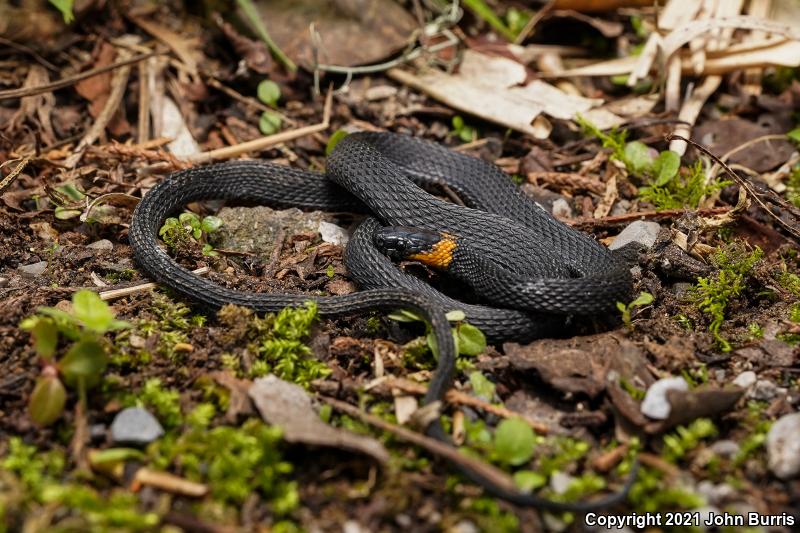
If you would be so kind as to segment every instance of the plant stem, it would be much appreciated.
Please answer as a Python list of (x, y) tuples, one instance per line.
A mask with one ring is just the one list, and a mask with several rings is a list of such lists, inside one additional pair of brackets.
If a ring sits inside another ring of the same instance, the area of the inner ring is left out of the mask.
[(247, 17), (253, 25), (260, 38), (263, 40), (277, 60), (285, 66), (289, 71), (293, 73), (297, 71), (297, 66), (278, 46), (271, 38), (252, 1), (250, 0), (237, 0), (237, 4), (241, 7)]

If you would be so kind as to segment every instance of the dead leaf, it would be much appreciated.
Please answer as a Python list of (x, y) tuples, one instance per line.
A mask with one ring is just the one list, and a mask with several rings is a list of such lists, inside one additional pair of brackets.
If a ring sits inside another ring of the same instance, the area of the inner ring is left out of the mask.
[(273, 66), (273, 61), (270, 53), (263, 41), (250, 39), (240, 34), (231, 24), (224, 22), (220, 16), (216, 14), (215, 19), (217, 24), (233, 46), (236, 52), (245, 62), (250, 69), (259, 74), (267, 74), (271, 73)]
[(418, 26), (417, 21), (396, 2), (389, 0), (264, 0), (257, 2), (256, 7), (272, 38), (285, 53), (296, 62), (310, 69), (314, 64), (313, 50), (309, 27), (313, 23), (321, 41), (317, 59), (318, 63), (345, 66), (354, 66), (380, 61), (406, 46), (412, 33)]
[[(111, 94), (113, 72), (106, 72), (80, 81), (75, 86), (76, 92), (89, 101), (89, 112), (93, 118), (99, 117), (106, 105)], [(130, 132), (130, 125), (125, 118), (123, 106), (120, 106), (105, 126), (113, 136), (120, 136)], [(106, 41), (100, 45), (93, 68), (103, 67), (113, 63), (117, 55), (115, 47)]]
[(312, 406), (310, 397), (300, 386), (283, 381), (272, 374), (256, 380), (249, 390), (249, 395), (262, 417), (267, 423), (280, 426), (284, 433), (284, 439), (289, 442), (331, 447), (367, 454), (383, 465), (389, 461), (389, 454), (380, 442), (370, 437), (362, 436), (324, 424)]
[(703, 386), (690, 390), (667, 390), (667, 398), (671, 407), (669, 416), (666, 420), (647, 424), (644, 429), (649, 433), (659, 433), (678, 425), (685, 424), (699, 418), (717, 416), (731, 409), (745, 392), (742, 388), (734, 386), (723, 388), (711, 386)]
[[(737, 117), (706, 122), (696, 127), (692, 133), (692, 139), (714, 153), (724, 154), (750, 140), (766, 135), (776, 133), (782, 134), (794, 127), (788, 116), (777, 113), (772, 115), (763, 115), (757, 123)], [(739, 151), (730, 156), (728, 162), (742, 165), (759, 173), (771, 170), (779, 166), (789, 158), (794, 151), (794, 145), (787, 140), (770, 140)]]
[(252, 386), (252, 382), (248, 380), (244, 380), (236, 378), (231, 371), (217, 371), (211, 373), (210, 376), (214, 381), (228, 390), (230, 394), (228, 403), (228, 407), (225, 416), (225, 421), (232, 424), (237, 422), (240, 417), (249, 416), (254, 414), (253, 406), (248, 395), (248, 391)]
[(155, 22), (137, 17), (129, 17), (132, 21), (148, 33), (169, 47), (186, 67), (190, 74), (194, 75), (198, 75), (196, 57), (199, 55), (197, 49), (197, 40), (193, 39), (188, 39), (164, 26)]

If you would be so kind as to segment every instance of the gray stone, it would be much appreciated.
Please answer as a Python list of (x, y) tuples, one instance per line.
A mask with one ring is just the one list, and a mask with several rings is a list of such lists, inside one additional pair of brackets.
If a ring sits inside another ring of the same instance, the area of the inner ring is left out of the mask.
[(87, 248), (104, 251), (108, 251), (113, 250), (113, 243), (106, 239), (102, 239), (87, 245)]
[(745, 389), (749, 388), (756, 383), (757, 379), (756, 373), (752, 371), (744, 371), (737, 376), (733, 381), (733, 384)]
[(767, 436), (766, 442), (769, 468), (776, 476), (782, 479), (790, 479), (796, 477), (800, 474), (800, 413), (792, 413), (782, 417), (773, 424)]
[(574, 479), (573, 477), (569, 475), (559, 471), (554, 471), (550, 478), (550, 486), (553, 491), (557, 494), (564, 494), (567, 490)]
[(111, 437), (114, 444), (138, 445), (143, 446), (152, 442), (164, 435), (164, 429), (155, 417), (146, 410), (139, 407), (130, 407), (119, 412), (115, 417), (111, 426)]
[(249, 207), (228, 207), (221, 209), (218, 215), (224, 222), (218, 230), (210, 235), (209, 240), (215, 248), (226, 249), (257, 254), (263, 261), (268, 261), (280, 234), (287, 238), (300, 233), (312, 231), (317, 232), (324, 215), (321, 211), (304, 212), (296, 208), (277, 210), (264, 206)]
[(732, 440), (719, 440), (714, 443), (710, 448), (712, 452), (720, 456), (729, 458), (733, 457), (739, 453), (740, 449), (739, 444)]
[(722, 483), (716, 484), (707, 480), (702, 480), (696, 487), (696, 491), (701, 495), (710, 503), (714, 505), (720, 505), (730, 498), (736, 495), (736, 490), (730, 485), (726, 483)]
[(692, 284), (688, 282), (677, 282), (672, 284), (672, 292), (677, 296), (681, 296), (687, 293), (687, 292), (692, 286)]
[(778, 387), (776, 384), (768, 380), (762, 379), (758, 379), (748, 392), (748, 396), (753, 399), (759, 401), (770, 401), (786, 393), (788, 391), (784, 388)]
[(318, 230), (323, 241), (341, 246), (346, 246), (350, 237), (347, 230), (335, 224), (322, 220), (319, 224)]
[(652, 247), (661, 228), (657, 222), (639, 220), (631, 223), (616, 237), (609, 247), (610, 250), (614, 250), (619, 249), (631, 243), (638, 243), (648, 249)]
[(19, 266), (18, 269), (22, 275), (29, 277), (36, 277), (42, 274), (46, 269), (48, 265), (48, 261), (42, 261), (27, 265)]
[(670, 378), (663, 378), (657, 381), (650, 386), (647, 391), (640, 407), (641, 413), (652, 419), (662, 420), (667, 419), (670, 413), (671, 407), (667, 397), (668, 390), (675, 390), (688, 391), (688, 385), (683, 377), (672, 377)]
[(561, 219), (568, 219), (573, 218), (574, 214), (572, 209), (566, 199), (562, 198), (557, 198), (559, 199), (554, 200), (552, 206), (552, 213), (554, 217)]

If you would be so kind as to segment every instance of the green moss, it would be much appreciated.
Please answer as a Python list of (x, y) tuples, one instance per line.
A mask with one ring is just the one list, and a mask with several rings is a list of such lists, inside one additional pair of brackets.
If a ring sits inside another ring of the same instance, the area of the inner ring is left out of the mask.
[(489, 497), (480, 497), (470, 501), (467, 505), (468, 514), (475, 522), (480, 531), (489, 531), (501, 533), (514, 533), (520, 530), (519, 520), (514, 513), (501, 507), (497, 499)]
[(147, 381), (138, 393), (126, 395), (122, 401), (123, 405), (129, 406), (138, 405), (144, 406), (154, 411), (158, 419), (167, 429), (174, 428), (182, 424), (183, 420), (180, 404), (180, 393), (176, 390), (163, 388), (160, 379), (154, 378)]
[(201, 315), (193, 315), (191, 310), (186, 304), (174, 301), (160, 293), (154, 291), (151, 305), (148, 310), (154, 317), (141, 320), (136, 324), (136, 332), (143, 337), (147, 337), (151, 335), (157, 335), (158, 339), (157, 351), (161, 355), (172, 359), (176, 359), (175, 345), (179, 343), (188, 343), (190, 334), (198, 327), (204, 326), (205, 317)]
[(639, 197), (653, 205), (657, 210), (689, 208), (697, 208), (702, 199), (715, 193), (732, 182), (715, 179), (707, 181), (702, 162), (698, 161), (684, 172), (680, 172), (673, 178), (662, 184), (654, 182), (639, 189)]
[(662, 455), (667, 461), (676, 462), (681, 459), (687, 454), (699, 446), (702, 441), (716, 435), (717, 430), (712, 420), (701, 418), (695, 420), (687, 426), (678, 426), (674, 432), (664, 435), (663, 440), (664, 450)]
[(297, 507), (299, 500), (296, 483), (291, 480), (292, 465), (283, 459), (281, 448), (281, 432), (279, 428), (268, 426), (256, 419), (249, 419), (240, 427), (221, 426), (210, 429), (196, 428), (177, 436), (168, 435), (152, 444), (147, 450), (154, 467), (163, 469), (167, 468), (191, 480), (209, 484), (213, 497), (226, 504), (241, 505), (254, 491), (267, 499), (274, 515), (285, 515)]
[(730, 351), (732, 347), (728, 341), (722, 337), (720, 330), (725, 319), (725, 312), (732, 303), (741, 296), (747, 286), (747, 282), (754, 267), (761, 259), (764, 253), (757, 247), (751, 251), (744, 245), (738, 244), (732, 244), (719, 250), (713, 259), (713, 263), (719, 268), (718, 272), (713, 276), (699, 278), (697, 284), (691, 288), (689, 298), (710, 321), (708, 327), (722, 351)]

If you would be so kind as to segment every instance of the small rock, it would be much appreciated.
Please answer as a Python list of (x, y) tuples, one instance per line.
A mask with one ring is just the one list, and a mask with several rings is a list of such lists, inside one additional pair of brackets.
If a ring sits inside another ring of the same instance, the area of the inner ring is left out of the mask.
[(639, 220), (628, 225), (614, 240), (609, 247), (610, 250), (614, 250), (619, 249), (631, 243), (638, 243), (647, 248), (651, 248), (654, 244), (661, 227), (658, 223), (650, 221), (643, 221)]
[(109, 250), (113, 250), (113, 243), (106, 239), (102, 239), (87, 245), (87, 248), (98, 250), (108, 251)]
[(401, 527), (405, 529), (410, 528), (412, 524), (411, 518), (406, 514), (401, 513), (395, 516), (395, 522)]
[(107, 428), (105, 424), (94, 424), (89, 427), (90, 438), (94, 441), (99, 441), (105, 439), (107, 432)]
[(673, 377), (671, 378), (664, 378), (657, 381), (650, 386), (647, 391), (645, 397), (640, 406), (641, 413), (652, 419), (662, 420), (667, 419), (670, 413), (671, 406), (667, 398), (667, 391), (672, 390), (688, 391), (688, 385), (683, 377)]
[(479, 533), (480, 529), (475, 525), (475, 523), (469, 520), (461, 520), (451, 529), (448, 530), (452, 533)]
[(562, 198), (557, 198), (559, 199), (554, 200), (552, 206), (552, 213), (555, 218), (562, 219), (570, 219), (574, 217), (573, 211), (566, 199)]
[(761, 379), (756, 381), (754, 385), (749, 389), (748, 396), (757, 401), (770, 401), (787, 392), (785, 388), (778, 387), (778, 386), (769, 380)]
[(555, 471), (550, 478), (550, 486), (553, 491), (557, 494), (564, 494), (567, 490), (574, 479), (573, 477), (569, 475), (559, 471)]
[(672, 292), (677, 296), (681, 296), (687, 293), (687, 292), (692, 286), (692, 284), (687, 282), (677, 282), (672, 284)]
[(625, 199), (620, 199), (615, 202), (609, 215), (614, 216), (627, 214), (631, 209), (631, 202)]
[(130, 407), (119, 412), (115, 417), (111, 426), (111, 436), (114, 444), (118, 444), (139, 445), (144, 446), (164, 435), (164, 429), (155, 417), (145, 409), (138, 407)]
[(757, 379), (756, 373), (752, 371), (744, 371), (737, 376), (733, 381), (733, 384), (745, 389), (749, 388), (756, 383)]
[(732, 440), (719, 440), (713, 444), (710, 448), (711, 451), (717, 455), (729, 458), (733, 457), (739, 453), (740, 449), (739, 444)]
[(349, 240), (349, 235), (346, 229), (323, 220), (320, 221), (318, 230), (323, 241), (341, 246), (345, 246)]
[(10, 282), (9, 278), (5, 277), (0, 277), (0, 288), (4, 288), (8, 286)]
[(800, 413), (792, 413), (782, 417), (772, 425), (766, 440), (769, 468), (776, 476), (782, 479), (790, 479), (800, 475)]
[(736, 490), (730, 485), (726, 483), (722, 483), (716, 484), (707, 480), (703, 480), (697, 485), (696, 489), (699, 494), (705, 497), (707, 501), (714, 505), (719, 505), (724, 503), (728, 499), (736, 494)]
[(48, 265), (48, 261), (42, 261), (27, 265), (19, 266), (18, 269), (22, 275), (30, 277), (36, 277), (42, 274), (46, 269)]

